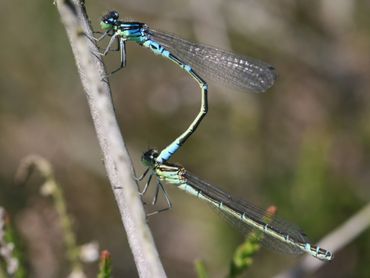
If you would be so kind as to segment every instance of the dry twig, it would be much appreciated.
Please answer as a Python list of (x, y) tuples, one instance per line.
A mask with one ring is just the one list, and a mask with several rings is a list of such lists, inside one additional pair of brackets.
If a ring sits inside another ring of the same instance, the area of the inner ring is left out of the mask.
[(115, 117), (109, 84), (110, 83), (102, 81), (106, 73), (103, 65), (100, 59), (96, 57), (93, 53), (98, 51), (95, 44), (87, 37), (92, 35), (91, 29), (84, 8), (84, 2), (76, 0), (57, 0), (56, 4), (62, 20), (67, 32), (88, 102), (99, 142), (103, 152), (104, 164), (108, 175), (127, 235), (128, 239), (140, 277), (165, 277), (166, 275), (162, 266), (150, 231), (146, 223), (146, 219), (142, 203), (139, 197), (138, 191), (131, 174), (131, 162)]

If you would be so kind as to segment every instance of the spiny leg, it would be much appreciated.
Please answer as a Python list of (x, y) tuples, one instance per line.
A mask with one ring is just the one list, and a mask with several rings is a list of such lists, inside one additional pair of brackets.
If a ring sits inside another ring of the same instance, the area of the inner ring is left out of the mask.
[(172, 204), (169, 198), (167, 193), (162, 184), (159, 179), (157, 182), (157, 187), (155, 196), (153, 200), (152, 205), (156, 204), (157, 200), (158, 192), (159, 194), (159, 189), (161, 189), (164, 195), (168, 206), (164, 208), (148, 213), (147, 216), (147, 217), (163, 212), (172, 209)]
[(117, 51), (120, 51), (120, 65), (117, 69), (112, 71), (110, 74), (111, 75), (115, 73), (120, 70), (126, 66), (126, 51), (125, 42), (126, 40), (122, 38), (120, 38), (118, 42), (118, 47)]
[[(107, 78), (118, 71), (125, 67), (126, 63), (126, 50), (125, 43), (126, 39), (118, 37), (121, 35), (117, 32), (112, 35), (110, 40), (107, 46), (104, 51), (104, 52), (100, 53), (102, 52), (94, 53), (100, 56), (105, 56), (107, 55), (109, 51), (120, 51), (120, 64), (118, 68), (114, 70), (110, 73), (104, 76), (103, 80)], [(113, 44), (116, 39), (117, 39), (118, 44), (117, 49), (111, 49), (112, 44)]]
[(117, 33), (115, 33), (112, 35), (110, 40), (104, 52), (102, 53), (99, 52), (98, 54), (102, 56), (106, 56), (108, 52), (109, 52), (111, 47), (114, 42), (114, 41), (119, 35), (119, 33), (115, 32)]
[(149, 176), (147, 181), (142, 192), (139, 192), (139, 193), (142, 197), (146, 192), (150, 184), (151, 180), (153, 176), (153, 174), (149, 174), (151, 175)]
[(169, 206), (165, 209), (162, 209), (162, 211), (171, 209), (172, 208), (172, 204), (166, 190), (165, 189), (163, 185), (160, 181), (158, 181), (158, 185), (159, 185), (165, 197), (166, 201), (168, 205)]
[[(119, 67), (104, 77), (108, 77), (125, 67), (126, 63), (126, 50), (125, 43), (126, 39), (122, 38), (123, 37), (119, 38), (118, 39), (119, 33), (115, 33), (111, 38), (108, 44), (108, 45), (103, 53), (99, 53), (99, 55), (106, 56), (109, 51), (120, 51), (120, 63)], [(110, 49), (113, 43), (116, 38), (118, 43), (117, 50), (114, 50)]]
[(120, 51), (121, 47), (120, 46), (120, 40), (122, 39), (118, 39), (116, 40), (117, 42), (117, 48), (115, 49), (111, 49), (108, 51), (112, 51), (117, 52), (115, 51)]
[[(104, 32), (98, 31), (93, 31), (94, 34), (103, 34), (100, 37), (96, 38), (92, 36), (86, 35), (91, 41), (95, 42), (99, 42), (107, 36), (107, 35), (111, 36), (115, 33), (111, 31), (113, 30), (109, 30)], [(117, 48), (115, 49), (110, 49), (107, 51), (119, 51), (120, 49), (120, 42), (121, 41), (117, 40)], [(97, 46), (100, 51), (101, 47)]]
[(97, 33), (99, 34), (103, 34), (100, 37), (96, 38), (93, 36), (91, 36), (85, 33), (85, 35), (90, 41), (96, 43), (94, 42), (98, 42), (105, 38), (108, 34), (109, 36), (109, 31), (106, 31), (102, 33), (103, 32), (97, 31), (93, 31), (93, 34)]
[(152, 205), (155, 205), (156, 204), (158, 199), (159, 190), (160, 186), (159, 188), (159, 182), (157, 182), (157, 184), (154, 196), (153, 195)]
[[(168, 210), (172, 208), (172, 204), (167, 193), (159, 179), (157, 182), (156, 191), (152, 201), (152, 205), (154, 205), (156, 204), (158, 199), (159, 191), (160, 190), (163, 192), (165, 199), (167, 203), (167, 207), (148, 213), (147, 216), (148, 217), (155, 214)], [(149, 177), (142, 192), (138, 193), (142, 196), (146, 193), (148, 189), (152, 178), (154, 174), (152, 172)], [(146, 204), (145, 200), (143, 203)], [(148, 171), (147, 169), (146, 173)]]
[[(110, 48), (114, 41), (117, 37), (119, 35), (118, 33), (114, 33), (111, 37), (111, 38), (104, 52), (103, 53), (99, 52), (95, 52), (94, 50), (93, 54), (97, 56), (96, 57), (104, 56), (108, 55), (107, 54), (110, 50)], [(109, 32), (105, 32), (103, 36), (98, 39), (104, 38), (102, 37), (105, 36), (110, 33)], [(108, 75), (103, 78), (103, 79), (109, 76), (110, 75)], [(93, 39), (95, 39), (94, 37)]]
[(188, 65), (184, 63), (178, 58), (172, 54), (157, 42), (151, 40), (147, 40), (142, 45), (152, 50), (156, 55), (160, 55), (168, 59), (176, 64), (188, 73), (199, 85), (201, 89), (201, 106), (200, 111), (196, 117), (185, 132), (184, 132), (169, 145), (164, 149), (160, 153), (156, 160), (160, 163), (166, 162), (186, 141), (194, 132), (206, 114), (208, 110), (208, 98), (207, 100), (208, 87), (207, 83)]
[[(106, 32), (103, 32), (101, 36), (97, 38), (88, 36), (89, 38), (97, 42), (98, 42), (105, 38), (109, 33), (109, 31), (104, 31)], [(96, 31), (92, 33), (97, 33), (101, 34), (101, 32), (97, 31)]]
[(142, 175), (138, 177), (137, 178), (136, 173), (133, 166), (132, 168), (131, 166), (131, 169), (132, 175), (135, 181), (142, 181), (143, 179), (147, 174), (150, 168), (147, 168)]
[(148, 168), (144, 171), (142, 175), (138, 176), (136, 176), (136, 172), (134, 167), (133, 166), (132, 164), (131, 169), (131, 175), (133, 179), (134, 179), (137, 186), (137, 188), (140, 196), (141, 194), (140, 186), (139, 182), (142, 181), (149, 171), (149, 168)]

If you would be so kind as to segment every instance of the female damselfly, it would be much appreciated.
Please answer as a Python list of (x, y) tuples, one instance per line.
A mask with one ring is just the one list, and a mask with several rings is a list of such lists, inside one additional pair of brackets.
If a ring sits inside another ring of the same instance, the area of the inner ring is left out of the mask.
[(150, 29), (145, 23), (120, 21), (118, 11), (111, 11), (102, 17), (100, 25), (104, 32), (102, 36), (95, 39), (98, 41), (109, 35), (111, 38), (104, 52), (100, 54), (105, 56), (111, 49), (112, 44), (118, 40), (118, 49), (121, 54), (121, 59), (120, 66), (113, 73), (121, 69), (125, 66), (125, 41), (132, 41), (151, 50), (155, 54), (168, 59), (176, 64), (186, 72), (197, 82), (201, 89), (201, 109), (186, 131), (184, 132), (163, 150), (156, 159), (160, 163), (168, 161), (173, 154), (180, 148), (196, 129), (208, 111), (208, 102), (207, 98), (208, 86), (204, 79), (200, 76), (208, 76), (213, 79), (219, 80), (236, 88), (258, 92), (263, 92), (272, 86), (276, 78), (276, 74), (273, 67), (263, 62), (251, 58), (240, 56), (209, 46), (189, 42), (174, 35)]
[(148, 181), (143, 190), (142, 195), (146, 192), (153, 176), (157, 178), (157, 186), (154, 200), (156, 201), (159, 190), (162, 190), (168, 203), (168, 207), (159, 211), (171, 208), (171, 203), (161, 182), (162, 181), (166, 182), (206, 202), (215, 208), (226, 219), (244, 232), (254, 230), (262, 234), (262, 244), (268, 248), (285, 253), (294, 254), (308, 253), (314, 257), (324, 261), (328, 261), (332, 260), (334, 256), (331, 252), (311, 244), (305, 234), (296, 226), (271, 215), (267, 212), (247, 202), (238, 200), (214, 186), (201, 180), (179, 165), (168, 163), (159, 163), (157, 159), (159, 152), (152, 149), (145, 152), (142, 157), (143, 163), (148, 167), (141, 179), (149, 173)]

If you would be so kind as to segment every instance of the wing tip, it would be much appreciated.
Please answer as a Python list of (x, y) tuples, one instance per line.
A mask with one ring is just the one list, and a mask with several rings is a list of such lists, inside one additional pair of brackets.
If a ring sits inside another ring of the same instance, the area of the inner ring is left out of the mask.
[(257, 84), (256, 88), (255, 88), (257, 92), (265, 92), (273, 86), (278, 77), (277, 71), (274, 66), (269, 65), (267, 68), (267, 70), (261, 73), (259, 77), (259, 84)]

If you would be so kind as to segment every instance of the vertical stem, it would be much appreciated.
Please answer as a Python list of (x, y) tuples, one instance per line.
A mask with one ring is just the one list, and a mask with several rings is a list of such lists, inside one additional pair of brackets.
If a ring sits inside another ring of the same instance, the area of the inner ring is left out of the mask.
[(131, 176), (131, 162), (115, 117), (111, 96), (109, 83), (102, 81), (106, 73), (102, 62), (93, 53), (98, 51), (95, 45), (86, 35), (92, 36), (86, 13), (83, 7), (84, 2), (76, 0), (56, 0), (57, 7), (64, 25), (66, 29), (76, 61), (88, 102), (95, 127), (99, 143), (103, 152), (104, 163), (121, 216), (122, 221), (126, 231), (128, 240), (140, 277), (167, 277), (162, 266), (150, 231), (147, 225), (143, 206), (137, 190), (137, 186)]

